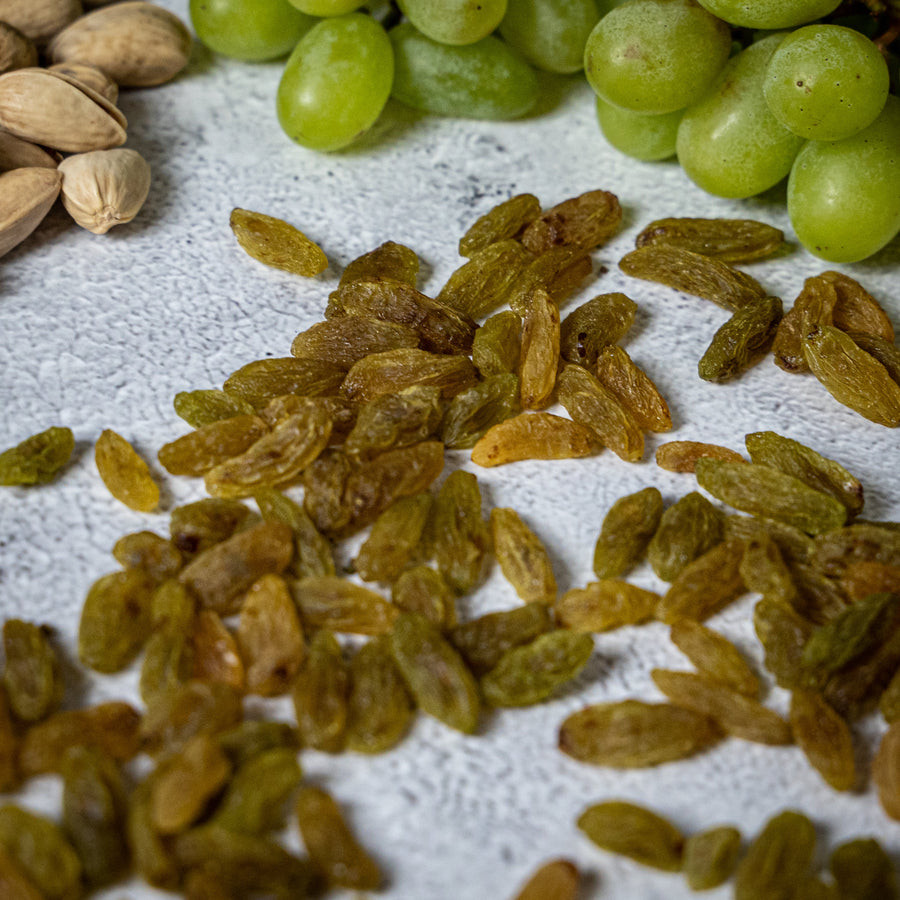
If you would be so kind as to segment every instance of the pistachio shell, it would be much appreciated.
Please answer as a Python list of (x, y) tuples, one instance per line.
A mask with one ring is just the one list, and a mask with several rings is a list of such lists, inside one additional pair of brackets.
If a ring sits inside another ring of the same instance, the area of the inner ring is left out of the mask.
[(7, 23), (0, 20), (0, 73), (26, 67), (36, 66), (38, 61), (37, 50), (33, 42), (20, 31)]
[(61, 154), (46, 149), (38, 145), (14, 136), (0, 130), (0, 171), (8, 171), (14, 169), (32, 167), (39, 167), (55, 169), (61, 160)]
[(0, 20), (13, 26), (37, 44), (44, 44), (54, 35), (80, 16), (83, 11), (81, 0), (0, 0)]
[(78, 61), (96, 66), (104, 71), (121, 86), (130, 87), (155, 86), (171, 79), (187, 65), (192, 42), (191, 35), (179, 18), (167, 10), (142, 0), (130, 0), (93, 11), (74, 22), (54, 37), (48, 48), (48, 53), (53, 63)]
[(96, 66), (79, 62), (67, 62), (50, 66), (49, 71), (67, 76), (90, 88), (105, 98), (114, 105), (118, 99), (119, 89), (115, 81), (105, 72)]
[(119, 146), (125, 142), (126, 136), (123, 116), (107, 101), (94, 91), (60, 74), (37, 68), (25, 68), (0, 75), (0, 128), (16, 136), (60, 151), (76, 153)]
[(132, 221), (142, 206), (149, 191), (151, 176), (149, 165), (140, 154), (130, 149), (120, 148), (79, 154), (67, 157), (58, 167), (62, 175), (62, 200), (66, 209), (81, 226), (96, 234), (106, 233), (112, 227)]
[(37, 167), (17, 169), (0, 174), (0, 256), (4, 255), (31, 234), (44, 218), (59, 194), (62, 177), (56, 169)]
[(56, 78), (64, 81), (78, 89), (97, 104), (113, 118), (123, 129), (127, 129), (127, 121), (125, 116), (115, 103), (93, 87), (61, 66), (48, 68), (44, 71)]

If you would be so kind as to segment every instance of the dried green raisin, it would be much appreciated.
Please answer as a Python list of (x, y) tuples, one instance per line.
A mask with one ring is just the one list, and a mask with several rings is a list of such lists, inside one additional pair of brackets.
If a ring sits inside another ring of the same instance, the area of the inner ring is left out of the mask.
[(811, 764), (831, 787), (840, 791), (852, 790), (857, 784), (857, 776), (852, 735), (847, 722), (816, 692), (796, 690), (792, 693), (789, 718), (795, 742), (802, 750)]
[(180, 572), (179, 581), (189, 589), (202, 606), (227, 615), (238, 611), (242, 595), (257, 579), (266, 574), (279, 574), (287, 568), (293, 555), (294, 541), (290, 528), (282, 522), (262, 522), (232, 536), (199, 554)]
[(50, 820), (10, 804), (0, 807), (0, 847), (14, 860), (47, 900), (80, 900), (83, 893), (82, 876), (82, 864), (75, 850), (60, 828)]
[(101, 434), (95, 445), (95, 462), (102, 480), (112, 495), (130, 508), (142, 512), (151, 512), (158, 506), (160, 495), (159, 487), (153, 477), (147, 464), (127, 440), (112, 430), (106, 428)]
[(447, 449), (471, 449), (491, 427), (519, 413), (521, 408), (519, 378), (513, 373), (504, 373), (489, 376), (474, 386), (456, 395), (445, 409), (440, 428), (439, 436)]
[(833, 496), (846, 506), (849, 514), (853, 516), (860, 514), (863, 507), (863, 487), (859, 480), (837, 462), (827, 458), (799, 442), (770, 431), (746, 434), (745, 441), (752, 462), (776, 468), (799, 479), (809, 486)]
[(667, 402), (647, 373), (636, 364), (624, 349), (616, 345), (608, 345), (600, 349), (594, 371), (599, 381), (614, 394), (642, 429), (658, 433), (669, 431), (672, 427), (671, 415)]
[(780, 298), (767, 296), (748, 303), (732, 313), (731, 317), (716, 331), (698, 364), (698, 374), (703, 380), (719, 383), (730, 380), (740, 375), (763, 358), (772, 346), (778, 325), (784, 315)]
[(218, 421), (240, 415), (253, 415), (254, 409), (252, 405), (219, 389), (197, 389), (197, 390), (178, 392), (174, 398), (173, 405), (176, 413), (190, 425), (195, 428), (200, 428)]
[(74, 449), (74, 437), (71, 429), (64, 427), (52, 427), (44, 431), (31, 436), (15, 446), (0, 453), (0, 486), (30, 485), (50, 482), (68, 461)]
[(474, 474), (457, 469), (447, 477), (439, 490), (432, 509), (432, 521), (430, 527), (434, 542), (433, 547), (437, 567), (448, 583), (457, 593), (462, 594), (472, 589), (481, 580), (491, 546), (491, 536), (490, 527), (483, 517), (481, 491)]
[(158, 452), (159, 463), (172, 475), (201, 475), (220, 463), (245, 452), (269, 431), (268, 426), (261, 417), (254, 415), (238, 415), (229, 418), (221, 419), (199, 428), (163, 445)]
[(6, 658), (3, 679), (10, 708), (20, 721), (33, 722), (44, 718), (55, 710), (61, 703), (65, 691), (58, 654), (51, 641), (50, 629), (19, 619), (8, 619), (3, 623), (2, 632), (3, 646)]
[(802, 347), (807, 364), (817, 378), (836, 400), (873, 422), (890, 427), (900, 427), (900, 384), (893, 380), (887, 369), (875, 358), (857, 346), (851, 337), (833, 326), (823, 325), (812, 330), (803, 338)]
[(334, 551), (331, 542), (320, 533), (303, 507), (277, 489), (265, 487), (255, 492), (253, 496), (264, 519), (268, 521), (279, 521), (289, 526), (294, 534), (294, 556), (287, 570), (292, 574), (301, 578), (307, 575), (335, 575)]
[(660, 491), (654, 487), (649, 487), (616, 500), (604, 517), (600, 534), (595, 545), (592, 568), (599, 579), (618, 577), (627, 573), (642, 560), (650, 541), (657, 529), (663, 512), (663, 501)]
[(377, 864), (361, 845), (351, 831), (337, 804), (331, 796), (319, 788), (308, 786), (301, 789), (295, 801), (295, 810), (298, 824), (303, 841), (314, 867), (321, 872), (329, 885), (362, 890), (377, 890), (382, 882), (382, 876)]
[(592, 429), (564, 417), (544, 412), (527, 412), (513, 416), (493, 426), (480, 438), (472, 449), (471, 460), (479, 466), (491, 467), (518, 461), (533, 459), (546, 460), (580, 458), (596, 454), (602, 449), (601, 441)]
[(241, 247), (253, 258), (269, 266), (307, 277), (318, 275), (328, 267), (328, 260), (321, 248), (296, 228), (283, 220), (262, 213), (236, 208), (230, 213), (230, 226)]
[(635, 462), (642, 458), (644, 451), (644, 434), (634, 416), (619, 398), (586, 369), (576, 364), (566, 364), (557, 377), (558, 399), (575, 422), (589, 428), (602, 443), (626, 461)]
[(696, 465), (697, 483), (715, 497), (736, 509), (756, 515), (768, 516), (795, 526), (810, 534), (826, 532), (843, 525), (847, 516), (846, 507), (830, 495), (810, 487), (795, 477), (763, 465), (725, 462), (720, 460), (700, 459)]
[(688, 672), (654, 669), (651, 673), (654, 683), (674, 703), (709, 717), (718, 723), (727, 734), (746, 740), (766, 744), (779, 745), (792, 743), (790, 725), (776, 713), (768, 709), (752, 698), (705, 676)]
[(438, 295), (438, 300), (461, 311), (474, 319), (482, 318), (507, 303), (514, 284), (535, 257), (516, 240), (506, 239), (488, 244), (472, 253), (470, 259), (452, 273)]
[(732, 539), (720, 542), (689, 563), (682, 569), (664, 594), (657, 610), (657, 616), (661, 621), (671, 624), (682, 619), (694, 619), (700, 622), (719, 611), (746, 591), (740, 572), (740, 564), (743, 557), (743, 546), (740, 541)]
[(608, 191), (593, 190), (565, 200), (546, 210), (526, 227), (521, 236), (522, 243), (534, 253), (542, 253), (559, 245), (570, 245), (586, 251), (602, 245), (618, 230), (623, 214), (617, 197)]
[(405, 245), (392, 241), (387, 241), (372, 250), (365, 253), (348, 263), (341, 275), (340, 286), (358, 280), (366, 280), (372, 277), (379, 278), (388, 278), (415, 286), (419, 267), (419, 260), (415, 251)]
[(477, 325), (468, 310), (457, 306), (442, 294), (436, 299), (431, 299), (408, 283), (382, 278), (371, 280), (356, 280), (345, 284), (330, 295), (325, 314), (326, 320), (345, 316), (366, 316), (410, 327), (419, 335), (420, 346), (425, 350), (440, 354), (469, 353)]
[(491, 510), (490, 521), (494, 553), (504, 575), (525, 603), (537, 601), (553, 604), (557, 591), (551, 560), (543, 544), (537, 536), (524, 522), (516, 511), (510, 508), (496, 507)]
[(642, 864), (667, 871), (681, 871), (684, 837), (681, 831), (664, 818), (646, 808), (624, 801), (606, 801), (587, 808), (578, 818), (578, 827), (598, 846), (610, 852), (626, 856)]
[(635, 240), (636, 247), (650, 246), (660, 244), (678, 247), (729, 262), (747, 262), (770, 256), (783, 247), (784, 235), (782, 231), (764, 223), (750, 219), (700, 218), (677, 218), (665, 218), (652, 222), (639, 233)]
[(81, 612), (78, 635), (78, 655), (83, 664), (97, 671), (107, 673), (120, 671), (134, 659), (148, 637), (151, 618), (151, 601), (155, 585), (141, 570), (127, 569), (101, 577), (90, 587)]
[(439, 387), (432, 385), (414, 385), (398, 391), (382, 394), (363, 404), (359, 408), (355, 423), (344, 443), (344, 451), (355, 457), (370, 457), (390, 449), (409, 446), (432, 437), (440, 424), (443, 411)]
[(244, 451), (215, 465), (205, 473), (204, 480), (207, 490), (211, 495), (228, 499), (248, 497), (263, 487), (275, 487), (296, 481), (301, 472), (316, 458), (327, 445), (331, 434), (332, 422), (327, 409), (313, 401), (307, 401), (305, 409), (283, 419), (268, 433), (263, 435)]
[(449, 628), (456, 624), (455, 594), (439, 571), (423, 564), (413, 566), (403, 571), (392, 584), (391, 591), (392, 602), (403, 610), (420, 613), (440, 627)]
[(607, 578), (588, 583), (584, 588), (573, 588), (563, 593), (557, 600), (554, 608), (559, 624), (572, 630), (594, 632), (602, 632), (626, 625), (637, 625), (653, 618), (660, 599), (659, 595), (620, 579)]
[(292, 687), (292, 697), (299, 733), (305, 745), (324, 752), (338, 752), (343, 749), (347, 723), (350, 682), (349, 672), (340, 646), (333, 634), (327, 630), (323, 629), (316, 632), (310, 643), (306, 659)]
[(265, 696), (276, 696), (286, 693), (303, 660), (306, 650), (304, 633), (293, 598), (283, 579), (279, 575), (267, 574), (252, 584), (242, 602), (236, 636), (240, 653), (246, 669), (246, 692)]
[(377, 592), (338, 576), (308, 576), (291, 583), (291, 590), (305, 626), (316, 629), (327, 629), (331, 631), (370, 635), (384, 634), (390, 631), (398, 614), (399, 610)]
[(619, 267), (627, 275), (660, 283), (685, 293), (709, 300), (733, 312), (756, 300), (766, 296), (765, 290), (750, 276), (733, 268), (723, 261), (702, 255), (686, 249), (661, 244), (644, 246), (627, 254), (620, 260)]
[(391, 651), (389, 637), (371, 639), (357, 651), (350, 662), (350, 675), (351, 687), (347, 714), (346, 747), (355, 752), (374, 754), (387, 751), (397, 744), (409, 729), (414, 713), (414, 705)]
[(592, 368), (596, 363), (602, 349), (619, 341), (627, 334), (636, 316), (637, 304), (623, 293), (608, 293), (599, 295), (573, 309), (561, 322), (560, 343), (561, 355), (566, 361)]
[(521, 317), (514, 312), (507, 310), (491, 315), (477, 330), (473, 339), (472, 350), (472, 360), (482, 377), (486, 378), (495, 375), (514, 373), (517, 369), (520, 357), (521, 329)]
[(550, 405), (556, 380), (559, 361), (560, 331), (560, 320), (558, 308), (545, 289), (537, 288), (526, 299), (522, 326), (520, 360), (517, 372), (519, 380), (520, 400), (523, 409), (533, 410), (542, 409)]
[(417, 550), (432, 506), (433, 499), (431, 493), (421, 492), (409, 497), (399, 499), (380, 515), (373, 524), (368, 536), (361, 546), (353, 563), (356, 571), (364, 581), (392, 581), (397, 578)]
[(560, 629), (540, 636), (530, 643), (507, 650), (495, 667), (481, 678), (481, 688), (485, 700), (494, 706), (510, 707), (530, 705), (546, 699), (562, 685), (572, 680), (585, 666), (593, 651), (594, 642), (589, 634)]
[(532, 875), (513, 900), (576, 900), (582, 880), (578, 868), (571, 862), (564, 859), (555, 859), (543, 864)]
[(125, 825), (127, 813), (127, 791), (123, 774), (114, 760), (99, 751), (76, 745), (67, 752), (63, 762), (62, 826), (65, 833), (80, 858), (86, 880), (91, 887), (105, 886), (118, 880), (128, 871), (130, 854), (125, 837)]
[(228, 784), (226, 791), (209, 821), (215, 825), (236, 832), (249, 835), (261, 835), (284, 826), (284, 805), (298, 787), (301, 779), (301, 770), (295, 748), (276, 747), (261, 752), (246, 760), (236, 771)]
[(709, 550), (721, 541), (723, 536), (723, 514), (698, 492), (690, 492), (663, 512), (656, 530), (647, 547), (647, 558), (654, 572), (665, 581), (672, 582), (688, 564)]
[(690, 757), (719, 740), (721, 732), (715, 722), (707, 716), (689, 709), (666, 703), (647, 703), (635, 699), (589, 706), (567, 717), (561, 725), (559, 733), (559, 749), (579, 761), (615, 768), (641, 768)]
[(787, 900), (808, 876), (815, 847), (816, 836), (814, 827), (806, 816), (793, 810), (787, 810), (770, 819), (751, 844), (736, 870), (734, 886), (734, 900)]
[(442, 635), (436, 626), (419, 614), (405, 612), (399, 616), (391, 634), (391, 646), (396, 661), (419, 708), (453, 728), (464, 733), (474, 733), (478, 726), (480, 706), (478, 684), (458, 652)]
[(896, 900), (900, 896), (892, 860), (878, 842), (872, 838), (860, 838), (841, 844), (832, 851), (829, 861), (829, 867), (838, 888), (840, 900)]
[(683, 871), (688, 886), (695, 891), (712, 889), (726, 882), (733, 873), (736, 866), (741, 847), (741, 833), (733, 826), (720, 826), (690, 835), (685, 841), (683, 856)]
[(463, 256), (470, 257), (479, 250), (493, 243), (515, 237), (521, 230), (541, 214), (540, 200), (532, 194), (522, 193), (511, 197), (495, 206), (476, 220), (467, 230), (459, 241), (459, 253)]
[(734, 644), (718, 633), (700, 623), (687, 619), (673, 623), (670, 629), (670, 639), (688, 658), (701, 674), (730, 687), (740, 693), (755, 698), (759, 693), (759, 679)]

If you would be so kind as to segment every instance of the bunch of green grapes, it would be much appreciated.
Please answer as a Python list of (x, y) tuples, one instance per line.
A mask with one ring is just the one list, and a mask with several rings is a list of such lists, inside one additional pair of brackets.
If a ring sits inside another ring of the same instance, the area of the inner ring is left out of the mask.
[(831, 261), (852, 262), (872, 255), (900, 232), (900, 101), (891, 87), (889, 43), (900, 30), (900, 0), (191, 0), (191, 17), (199, 38), (215, 52), (250, 61), (287, 58), (277, 94), (277, 114), (284, 131), (301, 145), (326, 152), (346, 147), (372, 128), (390, 98), (435, 115), (512, 120), (534, 108), (540, 89), (539, 71), (568, 74), (583, 70), (596, 94), (598, 124), (610, 145), (644, 162), (676, 157), (689, 177), (710, 194), (732, 198), (755, 196), (787, 179), (788, 211), (798, 238), (811, 252)]
[(510, 119), (526, 115), (536, 104), (540, 88), (536, 70), (572, 74), (582, 70), (586, 40), (608, 5), (608, 0), (330, 0), (190, 0), (191, 18), (199, 39), (211, 49), (226, 56), (251, 61), (287, 58), (277, 95), (277, 111), (281, 125), (291, 138), (307, 147), (330, 152), (353, 143), (377, 121), (389, 97), (422, 111), (439, 115), (488, 119)]
[(629, 156), (648, 161), (676, 157), (688, 176), (708, 193), (729, 198), (745, 198), (764, 192), (787, 179), (788, 214), (798, 239), (812, 253), (832, 262), (855, 262), (876, 253), (900, 232), (900, 100), (891, 90), (889, 42), (900, 30), (900, 8), (874, 0), (857, 3), (861, 15), (848, 16), (850, 4), (827, 0), (623, 0), (603, 16), (587, 39), (585, 73), (597, 96), (597, 119), (609, 143)]

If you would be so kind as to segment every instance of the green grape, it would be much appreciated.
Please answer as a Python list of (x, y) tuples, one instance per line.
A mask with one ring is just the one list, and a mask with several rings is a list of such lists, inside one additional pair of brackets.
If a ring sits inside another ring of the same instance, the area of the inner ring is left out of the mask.
[(499, 27), (500, 35), (533, 65), (542, 70), (559, 73), (572, 73), (583, 69), (584, 50), (587, 39), (600, 17), (595, 0), (509, 0), (506, 13)]
[(764, 92), (769, 108), (778, 120), (796, 134), (807, 139), (833, 141), (848, 137), (870, 124), (883, 109), (889, 90), (889, 74), (886, 61), (877, 48), (868, 38), (851, 29), (834, 25), (810, 25), (791, 32), (776, 50), (768, 65), (764, 83)]
[(609, 103), (639, 112), (660, 114), (684, 108), (704, 95), (728, 58), (731, 50), (731, 33), (727, 24), (714, 17), (691, 0), (630, 0), (608, 13), (599, 21), (587, 40), (584, 62), (587, 78), (596, 93)]
[(489, 35), (498, 27), (506, 12), (507, 0), (398, 0), (401, 10), (413, 26), (423, 34), (437, 42), (450, 45), (465, 45), (474, 43)]
[(875, 253), (893, 239), (900, 229), (900, 99), (890, 94), (882, 112), (874, 122), (853, 136), (834, 142), (808, 142), (799, 153), (791, 171), (787, 193), (788, 211), (796, 236), (810, 252), (828, 261), (845, 263), (859, 261)]
[(610, 105), (598, 96), (596, 102), (597, 117), (602, 132), (607, 141), (616, 149), (630, 157), (644, 161), (656, 161), (666, 159), (675, 154), (677, 130), (683, 114), (682, 110), (657, 115), (637, 113)]
[(833, 12), (841, 4), (842, 0), (698, 0), (699, 3), (713, 14), (735, 26), (757, 29), (778, 29), (791, 28), (811, 22)]
[(705, 98), (685, 111), (678, 129), (677, 152), (680, 164), (691, 179), (710, 194), (731, 198), (745, 198), (769, 189), (786, 177), (804, 141), (779, 122), (770, 111), (764, 97), (762, 86), (767, 66), (773, 52), (784, 38), (784, 34), (777, 34), (762, 39), (734, 56), (724, 68), (712, 90)]
[(316, 17), (329, 17), (348, 14), (355, 11), (364, 5), (368, 0), (288, 0), (292, 5), (305, 14)]
[(538, 82), (534, 71), (517, 51), (497, 38), (489, 36), (474, 44), (456, 47), (438, 43), (421, 34), (409, 23), (402, 23), (389, 32), (395, 55), (395, 72), (392, 96), (401, 102), (416, 109), (438, 115), (497, 120), (518, 118), (531, 110), (538, 97)]
[(190, 13), (192, 24), (201, 42), (215, 52), (230, 57), (247, 61), (262, 61), (276, 59), (289, 53), (301, 38), (315, 23), (313, 19), (292, 6), (287, 0), (190, 0)]
[(282, 128), (296, 142), (313, 149), (329, 151), (347, 146), (369, 129), (377, 120), (390, 94), (394, 65), (391, 43), (383, 27), (368, 15), (352, 13), (348, 15), (322, 19), (302, 38), (287, 61), (277, 92), (277, 113)]

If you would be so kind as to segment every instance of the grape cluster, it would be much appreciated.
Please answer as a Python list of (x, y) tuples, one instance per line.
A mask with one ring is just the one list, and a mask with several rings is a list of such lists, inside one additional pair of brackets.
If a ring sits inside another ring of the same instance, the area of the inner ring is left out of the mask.
[(786, 179), (788, 211), (798, 239), (813, 253), (832, 262), (854, 262), (872, 255), (900, 233), (900, 99), (896, 94), (897, 61), (888, 48), (900, 30), (899, 0), (393, 0), (191, 0), (191, 16), (199, 38), (214, 51), (248, 61), (288, 57), (277, 95), (278, 120), (292, 140), (326, 152), (348, 146), (376, 122), (389, 98), (435, 115), (508, 120), (530, 112), (540, 93), (539, 71), (569, 74), (583, 70), (595, 93), (599, 127), (609, 143), (623, 154), (648, 162), (676, 156), (687, 175), (709, 194), (740, 199), (763, 193)]

